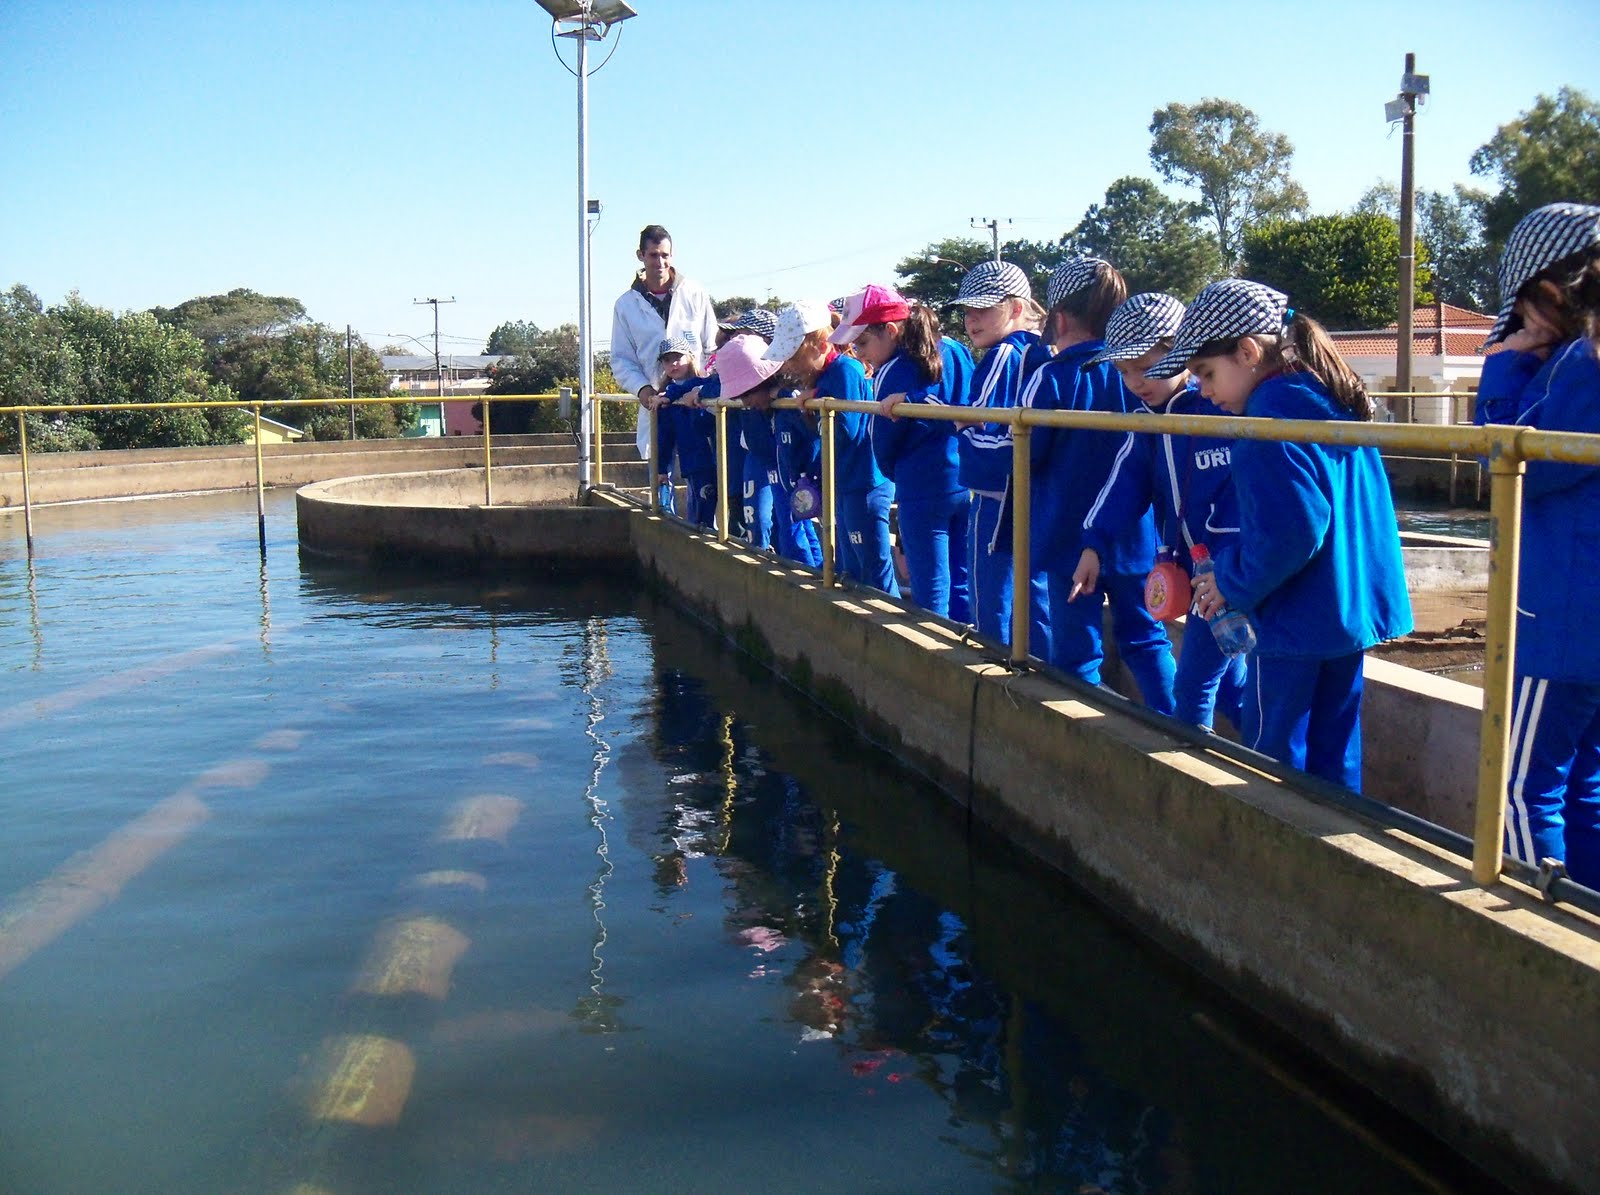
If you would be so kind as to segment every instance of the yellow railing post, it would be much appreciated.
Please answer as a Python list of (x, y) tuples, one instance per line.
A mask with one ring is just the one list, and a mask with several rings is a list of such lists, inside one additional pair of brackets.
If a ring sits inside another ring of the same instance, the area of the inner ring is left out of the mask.
[(1504, 822), (1510, 764), (1509, 756), (1514, 674), (1522, 485), (1526, 466), (1517, 449), (1515, 433), (1495, 442), (1490, 453), (1491, 485), (1491, 522), (1485, 653), (1484, 691), (1474, 835), (1473, 880), (1482, 885), (1492, 885), (1501, 875), (1504, 847)]
[(26, 417), (24, 412), (19, 411), (17, 415), (19, 434), (19, 447), (24, 505), (26, 546), (28, 557), (32, 558), (34, 546), (34, 539), (27, 440)]
[(729, 535), (728, 458), (727, 409), (719, 404), (714, 409), (716, 436), (716, 471), (718, 500), (717, 517), (717, 538), (720, 543), (728, 543)]
[(647, 424), (649, 437), (648, 470), (649, 510), (653, 513), (658, 513), (660, 506), (660, 495), (657, 428), (659, 415), (658, 408), (652, 406), (648, 412)]
[(594, 431), (593, 454), (593, 481), (596, 486), (601, 485), (603, 478), (603, 402), (598, 394), (591, 396), (590, 400), (593, 404), (593, 423)]
[(824, 400), (821, 413), (822, 476), (821, 481), (821, 520), (824, 586), (831, 588), (836, 582), (836, 521), (834, 413), (830, 400)]
[(254, 425), (254, 447), (258, 509), (258, 535), (261, 554), (266, 555), (266, 536), (264, 502), (264, 476), (261, 417), (261, 409), (258, 405), (253, 407)]
[(492, 506), (492, 465), (490, 396), (484, 392), (481, 399), (482, 421), (483, 425), (485, 506)]
[(1030, 646), (1031, 594), (1030, 526), (1031, 518), (1031, 428), (1020, 419), (1012, 424), (1013, 462), (1011, 493), (1013, 520), (1012, 542), (1013, 594), (1010, 658), (1014, 665), (1021, 665), (1028, 659)]

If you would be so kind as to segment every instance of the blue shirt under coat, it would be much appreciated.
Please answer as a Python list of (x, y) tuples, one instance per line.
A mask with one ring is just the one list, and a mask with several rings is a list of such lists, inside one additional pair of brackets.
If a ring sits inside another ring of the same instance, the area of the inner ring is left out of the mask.
[[(1593, 580), (1600, 575), (1600, 468), (1575, 464), (1529, 460), (1524, 481), (1519, 574), (1516, 670), (1519, 675), (1583, 684), (1600, 684), (1600, 635), (1594, 634)], [(1559, 345), (1544, 362), (1534, 355), (1507, 349), (1487, 357), (1482, 368), (1476, 417), (1478, 422), (1521, 424), (1551, 431), (1600, 432), (1600, 366), (1593, 343), (1581, 337)]]
[[(978, 408), (1006, 409), (1018, 405), (1024, 383), (1031, 369), (1043, 356), (1037, 349), (1042, 343), (1038, 334), (1019, 329), (1009, 334), (987, 350), (974, 369), (970, 389), (969, 405)], [(1000, 494), (1006, 491), (1012, 470), (1012, 443), (1009, 425), (983, 423), (963, 427), (958, 435), (959, 481), (962, 486), (982, 493)]]
[[(834, 413), (835, 484), (840, 493), (864, 493), (884, 484), (888, 480), (876, 462), (872, 441), (873, 414), (856, 411), (839, 411)], [(814, 387), (816, 397), (866, 402), (873, 400), (872, 385), (861, 362), (852, 356), (838, 354), (820, 373)]]
[(806, 413), (792, 409), (777, 409), (772, 412), (772, 423), (776, 446), (776, 463), (780, 487), (787, 493), (793, 492), (801, 475), (807, 475), (820, 482), (820, 437)]
[[(1377, 450), (1369, 446), (1306, 444), (1239, 439), (1233, 445), (1232, 468), (1240, 515), (1240, 537), (1215, 554), (1217, 583), (1230, 605), (1244, 612), (1256, 628), (1259, 656), (1328, 659), (1349, 655), (1410, 632), (1413, 625), (1389, 483)], [(1250, 394), (1244, 414), (1255, 417), (1331, 421), (1354, 420), (1312, 373), (1298, 369), (1268, 377)]]
[[(1072, 572), (1082, 551), (1084, 522), (1106, 482), (1125, 437), (1120, 433), (1082, 429), (1034, 427), (1030, 449), (1034, 482), (1031, 546), (1034, 568), (1055, 572)], [(1088, 359), (1103, 349), (1103, 341), (1095, 339), (1064, 348), (1039, 368), (1025, 388), (1021, 404), (1035, 409), (1127, 413), (1140, 408), (1109, 361), (1088, 365)], [(1100, 554), (1102, 573), (1141, 576), (1149, 571), (1156, 553), (1155, 525), (1148, 509), (1121, 525), (1107, 527)]]
[[(1127, 526), (1147, 509), (1153, 513), (1158, 544), (1171, 547), (1182, 566), (1192, 572), (1190, 549), (1196, 544), (1205, 544), (1214, 554), (1237, 538), (1239, 527), (1238, 503), (1231, 472), (1232, 440), (1169, 432), (1157, 434), (1129, 433), (1113, 460), (1110, 475), (1084, 520), (1082, 547), (1094, 549), (1104, 559), (1111, 552), (1116, 530)], [(1173, 396), (1162, 410), (1173, 415), (1226, 415), (1195, 388), (1186, 387)], [(1143, 404), (1137, 409), (1156, 414)]]
[[(875, 415), (872, 425), (873, 446), (880, 470), (896, 484), (896, 497), (901, 504), (941, 500), (964, 489), (959, 480), (958, 434), (955, 423), (904, 417), (896, 419)], [(902, 350), (875, 371), (872, 381), (875, 399), (904, 392), (906, 402), (943, 406), (966, 406), (975, 365), (969, 351), (958, 342), (944, 336), (941, 340), (941, 379), (935, 383), (922, 375), (915, 361)]]

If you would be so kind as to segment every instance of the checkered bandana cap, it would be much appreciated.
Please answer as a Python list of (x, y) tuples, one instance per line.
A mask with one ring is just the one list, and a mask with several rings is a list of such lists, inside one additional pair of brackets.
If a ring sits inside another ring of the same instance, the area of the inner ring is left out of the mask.
[(1209, 343), (1254, 334), (1279, 334), (1285, 327), (1288, 299), (1283, 293), (1259, 283), (1237, 279), (1229, 279), (1206, 286), (1184, 314), (1175, 332), (1173, 349), (1146, 371), (1146, 376), (1155, 379), (1170, 377), (1182, 371), (1197, 351)]
[(1134, 359), (1149, 351), (1163, 338), (1175, 336), (1185, 311), (1183, 303), (1171, 295), (1155, 292), (1146, 292), (1131, 296), (1114, 310), (1107, 323), (1104, 349), (1090, 358), (1087, 364)]
[(658, 358), (673, 353), (682, 354), (699, 358), (699, 343), (697, 335), (691, 331), (683, 331), (666, 335), (659, 343)]
[(765, 308), (753, 308), (747, 310), (730, 320), (718, 324), (722, 329), (733, 332), (750, 332), (770, 341), (776, 329), (777, 314)]
[(1050, 275), (1047, 290), (1047, 307), (1053, 309), (1069, 296), (1093, 285), (1099, 267), (1105, 266), (1109, 269), (1109, 263), (1097, 258), (1080, 256), (1071, 258), (1059, 265)]
[(1530, 280), (1553, 264), (1600, 242), (1600, 207), (1564, 202), (1546, 205), (1529, 213), (1517, 224), (1508, 240), (1499, 265), (1499, 287), (1503, 302), (1497, 319), (1486, 340), (1486, 346), (1498, 343), (1506, 337), (1519, 292)]
[(1014, 263), (986, 261), (971, 268), (963, 278), (957, 295), (953, 302), (978, 309), (993, 307), (1007, 298), (1031, 299), (1031, 287), (1026, 273)]

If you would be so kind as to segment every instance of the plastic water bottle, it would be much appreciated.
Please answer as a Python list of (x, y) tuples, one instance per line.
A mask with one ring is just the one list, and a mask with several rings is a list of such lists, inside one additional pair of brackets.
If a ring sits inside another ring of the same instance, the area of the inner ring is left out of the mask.
[[(1255, 648), (1257, 640), (1255, 633), (1248, 620), (1242, 613), (1224, 605), (1209, 617), (1208, 624), (1220, 650), (1229, 657), (1244, 655)], [(1196, 543), (1191, 549), (1194, 577), (1214, 575), (1215, 566), (1205, 545)]]

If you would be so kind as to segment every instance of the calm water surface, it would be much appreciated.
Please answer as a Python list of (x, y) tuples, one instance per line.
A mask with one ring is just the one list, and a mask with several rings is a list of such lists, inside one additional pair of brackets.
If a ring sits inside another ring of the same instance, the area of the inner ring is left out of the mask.
[[(457, 1192), (806, 1190), (1156, 1192), (1401, 1192), (1445, 1189), (1416, 1169), (1417, 1142), (1382, 1142), (1269, 1058), (1225, 1005), (1109, 925), (1054, 878), (973, 837), (924, 784), (671, 612), (621, 587), (357, 572), (298, 559), (291, 495), (272, 495), (264, 565), (249, 494), (40, 510), (35, 566), (22, 553), (20, 519), (0, 520), (0, 842), (0, 1190), (38, 1195), (96, 1192)], [(404, 1110), (392, 1126), (317, 1121), (329, 1050), (351, 1034), (402, 1044), (415, 1069), (385, 1082)], [(460, 956), (437, 967), (433, 994), (361, 992), (386, 932), (421, 914), (449, 927)], [(450, 838), (465, 802), (477, 801), (480, 838)]]

